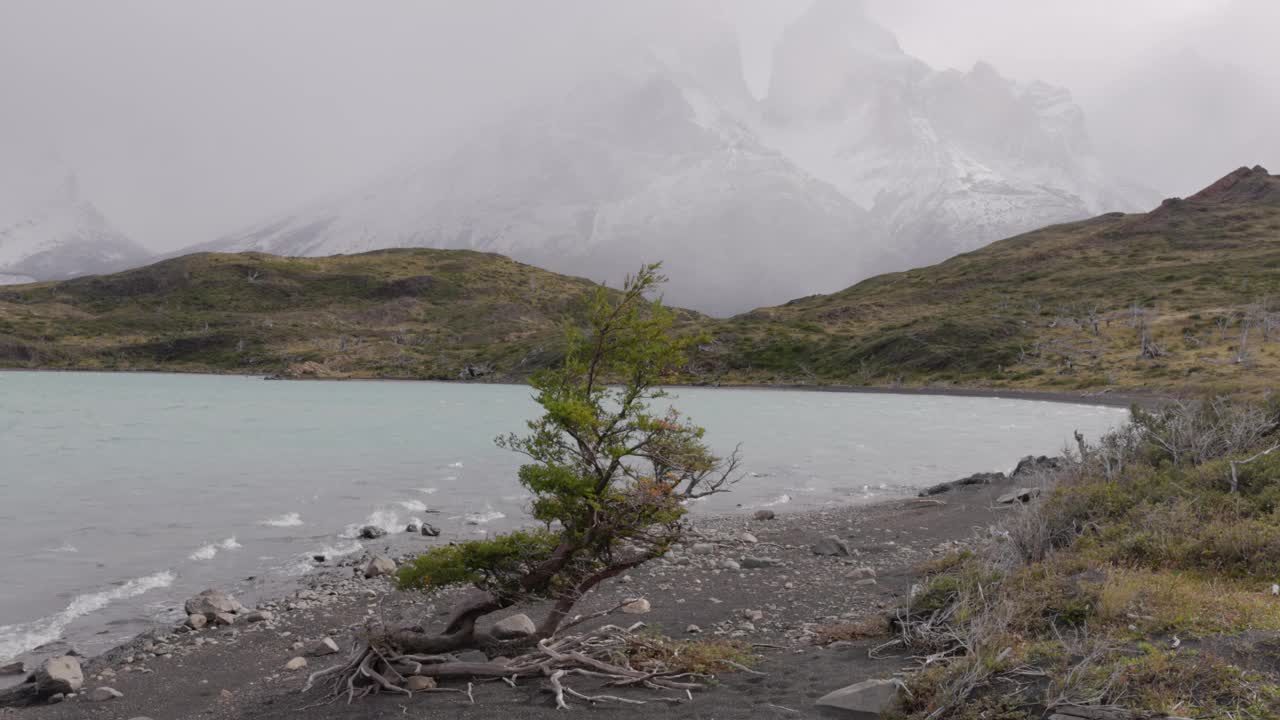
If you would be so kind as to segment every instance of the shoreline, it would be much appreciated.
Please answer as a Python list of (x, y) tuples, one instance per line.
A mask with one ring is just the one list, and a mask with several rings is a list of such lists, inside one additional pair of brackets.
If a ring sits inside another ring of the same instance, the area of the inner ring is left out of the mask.
[[(1147, 393), (1125, 390), (1074, 393), (1067, 391), (971, 387), (886, 387), (878, 386), (740, 383), (717, 384), (676, 384), (664, 386), (668, 389), (749, 390), (793, 391), (888, 395), (987, 398), (1126, 408), (1136, 405), (1146, 408), (1158, 407), (1173, 401), (1173, 396), (1162, 393)], [(163, 369), (134, 369), (112, 370), (101, 369), (0, 367), (0, 374), (24, 372), (47, 373), (119, 374), (227, 377), (297, 382), (433, 383), (447, 385), (508, 386), (528, 387), (527, 383), (516, 380), (486, 381), (447, 380), (422, 378), (332, 377), (274, 377), (268, 374), (233, 371), (222, 372)]]
[[(901, 659), (870, 661), (857, 642), (828, 647), (820, 640), (823, 628), (850, 625), (883, 614), (907, 597), (919, 564), (960, 547), (973, 531), (1006, 511), (992, 501), (1009, 483), (957, 490), (938, 499), (900, 498), (832, 508), (779, 512), (774, 519), (760, 521), (747, 512), (695, 517), (690, 539), (669, 555), (601, 586), (579, 604), (578, 612), (591, 612), (636, 596), (651, 600), (653, 611), (642, 616), (616, 615), (599, 620), (626, 625), (638, 620), (677, 639), (722, 637), (760, 644), (761, 671), (778, 678), (761, 687), (756, 676), (733, 672), (663, 717), (704, 717), (709, 708), (725, 718), (756, 718), (762, 701), (788, 708), (804, 707), (826, 692), (848, 684), (850, 670), (886, 676), (900, 669)], [(274, 614), (268, 622), (177, 632), (164, 624), (84, 661), (85, 692), (105, 685), (122, 691), (125, 697), (104, 703), (88, 702), (83, 694), (56, 705), (39, 705), (18, 711), (21, 717), (50, 718), (186, 717), (289, 718), (314, 698), (297, 693), (308, 673), (339, 662), (345, 654), (308, 658), (308, 668), (300, 673), (282, 670), (287, 660), (302, 653), (297, 644), (331, 636), (344, 648), (358, 634), (366, 617), (439, 618), (459, 593), (456, 588), (429, 595), (396, 591), (386, 578), (363, 579), (368, 554), (349, 558), (305, 578), (283, 596), (261, 600), (257, 606)], [(455, 705), (448, 695), (405, 698), (382, 696), (316, 709), (313, 718), (402, 718), (407, 701), (423, 712), (453, 711), (466, 718), (551, 718), (558, 712), (535, 679), (512, 691), (500, 683), (477, 686), (475, 705)], [(819, 556), (809, 548), (821, 538), (846, 537), (848, 557)], [(772, 556), (778, 564), (760, 569), (738, 569), (736, 560), (747, 555)], [(600, 705), (591, 712), (609, 717), (649, 717), (641, 711)], [(540, 607), (525, 605), (503, 614), (526, 612), (535, 618)]]

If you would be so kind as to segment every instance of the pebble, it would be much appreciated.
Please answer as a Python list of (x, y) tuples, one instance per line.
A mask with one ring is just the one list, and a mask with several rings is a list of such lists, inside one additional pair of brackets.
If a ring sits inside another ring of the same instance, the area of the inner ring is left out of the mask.
[(123, 693), (111, 687), (103, 686), (91, 691), (88, 695), (88, 699), (95, 702), (103, 702), (124, 697)]
[(406, 680), (404, 688), (412, 692), (417, 692), (437, 688), (437, 683), (433, 678), (424, 676), (411, 676)]
[(305, 657), (298, 656), (293, 658), (286, 663), (285, 670), (290, 671), (295, 671), (306, 667), (308, 663)]

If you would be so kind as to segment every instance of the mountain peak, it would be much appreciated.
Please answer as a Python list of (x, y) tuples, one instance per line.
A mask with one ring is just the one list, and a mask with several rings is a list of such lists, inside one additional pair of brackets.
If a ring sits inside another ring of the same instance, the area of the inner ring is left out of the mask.
[(1280, 176), (1271, 175), (1261, 164), (1253, 167), (1241, 167), (1187, 198), (1187, 202), (1204, 203), (1228, 203), (1233, 204), (1251, 202), (1280, 203)]

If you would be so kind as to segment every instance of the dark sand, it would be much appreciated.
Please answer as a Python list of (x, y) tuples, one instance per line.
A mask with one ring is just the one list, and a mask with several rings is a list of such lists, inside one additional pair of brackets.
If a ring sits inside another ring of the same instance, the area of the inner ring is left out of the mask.
[[(993, 499), (1008, 487), (995, 485), (951, 491), (934, 500), (902, 500), (816, 512), (782, 513), (769, 522), (734, 516), (698, 520), (698, 532), (717, 547), (709, 554), (684, 553), (686, 560), (658, 561), (597, 589), (578, 606), (581, 613), (614, 606), (622, 598), (645, 597), (653, 610), (645, 615), (614, 615), (605, 620), (623, 626), (639, 620), (676, 638), (686, 638), (689, 624), (701, 626), (700, 637), (729, 636), (760, 644), (759, 675), (728, 671), (712, 686), (678, 705), (652, 701), (652, 691), (633, 691), (626, 696), (651, 702), (642, 706), (597, 705), (570, 699), (574, 716), (620, 718), (789, 718), (821, 716), (813, 702), (827, 692), (867, 678), (891, 676), (908, 665), (905, 659), (869, 660), (867, 640), (828, 649), (814, 643), (815, 627), (883, 614), (902, 603), (916, 577), (917, 564), (953, 549), (1009, 510), (993, 506)], [(343, 654), (309, 659), (308, 669), (288, 673), (283, 665), (299, 653), (291, 644), (329, 635), (345, 648), (352, 644), (352, 629), (377, 612), (387, 618), (410, 617), (437, 623), (451, 599), (395, 591), (388, 579), (358, 580), (349, 566), (310, 580), (312, 586), (271, 604), (276, 614), (271, 622), (178, 634), (165, 627), (86, 663), (85, 692), (106, 685), (125, 693), (123, 698), (95, 703), (81, 695), (56, 704), (0, 712), (0, 716), (36, 720), (128, 720), (141, 716), (159, 720), (199, 718), (506, 718), (561, 718), (541, 678), (523, 679), (515, 690), (501, 682), (476, 684), (473, 704), (462, 694), (385, 695), (305, 709), (316, 697), (299, 693), (308, 673), (341, 662)], [(816, 557), (810, 550), (811, 543), (831, 534), (847, 539), (852, 557)], [(780, 566), (753, 570), (724, 570), (719, 563), (746, 555), (778, 557)], [(877, 583), (857, 585), (845, 575), (866, 565), (876, 569)], [(765, 619), (746, 625), (743, 610), (762, 610)], [(595, 689), (578, 677), (568, 684), (589, 695)], [(745, 530), (757, 538), (755, 545), (740, 538)], [(466, 683), (443, 685), (465, 689)]]

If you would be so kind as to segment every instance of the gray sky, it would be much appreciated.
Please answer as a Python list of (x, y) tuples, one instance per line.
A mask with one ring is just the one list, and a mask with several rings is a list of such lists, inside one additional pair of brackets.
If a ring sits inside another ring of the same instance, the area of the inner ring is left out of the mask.
[[(505, 112), (568, 76), (593, 53), (606, 51), (599, 23), (624, 23), (622, 3), (581, 0), (506, 1), (390, 0), (371, 2), (324, 0), (6, 0), (0, 4), (0, 159), (37, 146), (51, 147), (78, 173), (87, 192), (123, 231), (156, 250), (168, 250), (209, 239), (369, 178), (457, 128)], [(1253, 70), (1280, 67), (1280, 2), (1253, 0), (868, 0), (872, 12), (898, 34), (905, 49), (937, 67), (967, 68), (981, 58), (1019, 80), (1037, 77), (1072, 88), (1091, 115), (1120, 77), (1166, 52), (1190, 46), (1214, 60)], [(769, 53), (779, 31), (807, 5), (806, 0), (718, 0), (740, 28), (748, 83), (757, 94), (767, 88)], [(1204, 167), (1159, 169), (1198, 178)], [(1209, 152), (1199, 163), (1212, 168), (1218, 157)], [(1245, 160), (1222, 158), (1222, 172)], [(1178, 188), (1190, 182), (1180, 177), (1165, 184)], [(1117, 120), (1112, 134), (1132, 131)]]

